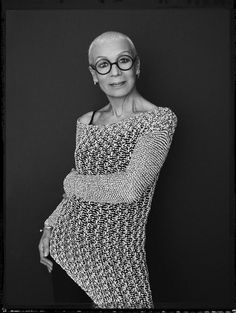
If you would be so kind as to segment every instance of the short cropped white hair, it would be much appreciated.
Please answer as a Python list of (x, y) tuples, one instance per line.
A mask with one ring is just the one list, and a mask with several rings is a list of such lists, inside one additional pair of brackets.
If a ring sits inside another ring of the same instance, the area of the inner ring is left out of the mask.
[(104, 43), (111, 40), (121, 39), (125, 39), (129, 42), (132, 54), (133, 54), (133, 57), (137, 55), (137, 51), (131, 39), (126, 35), (122, 33), (114, 31), (108, 31), (103, 33), (94, 39), (91, 43), (88, 50), (88, 60), (90, 65), (92, 63), (92, 59), (91, 52), (93, 47), (98, 43)]

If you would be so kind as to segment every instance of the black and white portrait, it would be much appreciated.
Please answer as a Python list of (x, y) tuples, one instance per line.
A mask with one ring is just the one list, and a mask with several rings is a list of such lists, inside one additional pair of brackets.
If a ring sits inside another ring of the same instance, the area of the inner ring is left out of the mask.
[(233, 176), (233, 135), (234, 116), (232, 96), (231, 13), (228, 7), (209, 5), (196, 8), (190, 0), (187, 7), (174, 7), (171, 2), (145, 2), (107, 1), (94, 1), (91, 7), (83, 1), (74, 4), (61, 1), (51, 5), (43, 3), (17, 4), (13, 1), (5, 2), (5, 92), (4, 103), (5, 147), (4, 268), (3, 301), (5, 309), (24, 308), (63, 308), (136, 309), (227, 308), (233, 303), (233, 224), (234, 183)]

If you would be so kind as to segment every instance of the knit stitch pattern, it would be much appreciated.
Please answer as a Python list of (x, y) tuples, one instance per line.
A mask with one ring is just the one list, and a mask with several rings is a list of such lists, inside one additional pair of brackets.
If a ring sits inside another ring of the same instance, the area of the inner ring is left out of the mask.
[(50, 253), (52, 257), (66, 272), (87, 294), (98, 308), (119, 309), (143, 309), (154, 308), (146, 260), (145, 243), (145, 230), (155, 188), (160, 172), (168, 153), (177, 124), (177, 117), (171, 109), (166, 107), (156, 107), (151, 111), (138, 113), (116, 123), (105, 125), (93, 125), (83, 124), (78, 119), (76, 131), (75, 168), (64, 178), (64, 188), (67, 198), (63, 199), (44, 224), (53, 227), (50, 242)]

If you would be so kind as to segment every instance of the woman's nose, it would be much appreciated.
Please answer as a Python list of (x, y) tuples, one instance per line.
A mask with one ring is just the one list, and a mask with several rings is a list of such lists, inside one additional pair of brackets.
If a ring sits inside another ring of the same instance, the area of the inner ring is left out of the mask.
[(118, 68), (117, 64), (112, 64), (111, 69), (111, 74), (112, 76), (116, 76), (121, 74), (121, 70)]

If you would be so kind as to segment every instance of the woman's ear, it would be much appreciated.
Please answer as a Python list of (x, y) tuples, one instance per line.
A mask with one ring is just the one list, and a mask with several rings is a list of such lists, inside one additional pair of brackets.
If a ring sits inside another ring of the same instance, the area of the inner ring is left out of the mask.
[(88, 67), (93, 79), (95, 85), (98, 81), (97, 76), (94, 69), (90, 66)]
[(137, 55), (136, 62), (135, 69), (135, 73), (139, 78), (140, 72), (140, 60), (138, 56)]
[(135, 68), (136, 74), (140, 73), (140, 59), (137, 55), (136, 60), (136, 64)]

